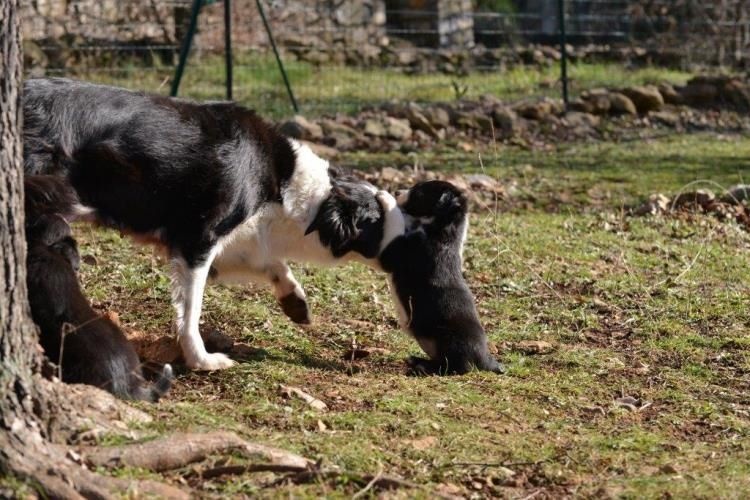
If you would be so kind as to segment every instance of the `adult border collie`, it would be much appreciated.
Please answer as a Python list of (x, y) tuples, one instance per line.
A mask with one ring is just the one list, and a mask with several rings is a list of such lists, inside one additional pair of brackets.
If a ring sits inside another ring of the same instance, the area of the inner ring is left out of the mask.
[(270, 283), (282, 308), (295, 322), (310, 322), (304, 292), (286, 265), (286, 259), (333, 264), (356, 259), (378, 269), (377, 255), (382, 245), (397, 235), (384, 234), (382, 209), (374, 197), (374, 187), (335, 178), (330, 172), (328, 162), (315, 155), (309, 148), (283, 136), (249, 110), (230, 102), (199, 103), (64, 79), (30, 79), (23, 87), (25, 173), (60, 175), (73, 188), (78, 199), (68, 212), (126, 232), (140, 240), (164, 246), (172, 268), (172, 300), (176, 313), (176, 331), (187, 365), (192, 369), (211, 370), (227, 368), (234, 363), (222, 353), (208, 353), (198, 332), (203, 292), (209, 275), (219, 282), (244, 282), (252, 280)]

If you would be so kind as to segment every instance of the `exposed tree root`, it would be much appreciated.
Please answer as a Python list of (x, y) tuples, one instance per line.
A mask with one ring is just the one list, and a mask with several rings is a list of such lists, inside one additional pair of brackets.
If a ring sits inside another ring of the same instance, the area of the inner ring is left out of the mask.
[(97, 475), (88, 469), (66, 443), (77, 439), (83, 431), (114, 432), (126, 433), (127, 427), (124, 421), (149, 421), (150, 417), (117, 400), (108, 393), (89, 386), (75, 386), (46, 380), (38, 376), (34, 378), (36, 394), (31, 403), (34, 415), (24, 419), (24, 413), (11, 420), (7, 420), (8, 414), (3, 415), (7, 427), (6, 432), (0, 432), (0, 472), (14, 475), (27, 482), (35, 489), (47, 497), (73, 499), (83, 498), (108, 499), (129, 492), (160, 497), (188, 498), (188, 493), (178, 488), (152, 481), (128, 480)]
[(261, 463), (248, 466), (248, 470), (271, 470), (275, 468), (285, 471), (306, 471), (313, 463), (305, 458), (276, 448), (248, 442), (233, 433), (227, 432), (214, 432), (205, 434), (177, 434), (152, 441), (111, 448), (92, 449), (84, 452), (86, 462), (91, 465), (110, 467), (126, 466), (143, 468), (158, 472), (176, 469), (191, 463), (200, 461), (213, 454), (223, 454), (231, 452), (240, 453), (250, 459), (261, 459)]

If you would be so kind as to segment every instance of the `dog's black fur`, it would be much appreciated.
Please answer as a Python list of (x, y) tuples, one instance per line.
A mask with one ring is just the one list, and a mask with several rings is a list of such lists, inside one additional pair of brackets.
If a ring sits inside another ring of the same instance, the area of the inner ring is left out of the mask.
[[(254, 113), (235, 104), (222, 102), (202, 104), (63, 79), (31, 79), (24, 83), (24, 162), (26, 174), (60, 174), (65, 176), (83, 205), (94, 208), (99, 222), (133, 233), (153, 236), (192, 266), (202, 262), (211, 247), (266, 200), (280, 200), (280, 189), (291, 174), (294, 164), (294, 153), (288, 141), (276, 134)], [(261, 163), (241, 157), (240, 133), (254, 140), (257, 148), (253, 153), (266, 156)]]
[(400, 209), (406, 214), (407, 232), (396, 238), (384, 249), (379, 258), (384, 271), (391, 273), (392, 284), (406, 316), (404, 327), (412, 334), (428, 355), (429, 359), (411, 357), (411, 366), (414, 372), (421, 374), (462, 374), (474, 369), (502, 372), (503, 368), (488, 351), (487, 338), (478, 316), (473, 297), (462, 274), (462, 247), (467, 221), (467, 199), (458, 188), (445, 181), (427, 181), (416, 185), (409, 190), (405, 201), (399, 200)]
[[(362, 189), (333, 178), (319, 167), (326, 162), (276, 131), (253, 112), (234, 103), (220, 102), (199, 103), (64, 79), (33, 79), (25, 81), (23, 98), (25, 174), (54, 174), (64, 179), (75, 193), (78, 209), (85, 209), (94, 220), (166, 248), (173, 271), (173, 301), (177, 314), (177, 331), (187, 365), (192, 368), (213, 370), (231, 366), (231, 361), (219, 353), (207, 353), (198, 331), (202, 292), (209, 274), (220, 281), (261, 278), (270, 283), (285, 313), (298, 323), (310, 322), (303, 291), (285, 264), (286, 258), (329, 262), (337, 259), (343, 263), (355, 253), (376, 263), (378, 229), (373, 207), (360, 205)], [(272, 248), (266, 236), (273, 227), (290, 228), (286, 233), (296, 241), (284, 241)], [(320, 239), (313, 246), (313, 237), (304, 235), (317, 231)]]
[(81, 383), (96, 386), (124, 399), (156, 401), (168, 391), (171, 385), (172, 371), (170, 366), (166, 364), (159, 380), (153, 385), (147, 384), (143, 378), (139, 359), (133, 347), (127, 340), (122, 331), (109, 319), (98, 315), (91, 307), (80, 289), (75, 270), (78, 266), (79, 258), (75, 241), (71, 236), (70, 227), (63, 218), (57, 215), (32, 215), (27, 225), (27, 284), (29, 301), (33, 320), (40, 329), (40, 342), (47, 356), (52, 362), (60, 364), (62, 380), (67, 383)]

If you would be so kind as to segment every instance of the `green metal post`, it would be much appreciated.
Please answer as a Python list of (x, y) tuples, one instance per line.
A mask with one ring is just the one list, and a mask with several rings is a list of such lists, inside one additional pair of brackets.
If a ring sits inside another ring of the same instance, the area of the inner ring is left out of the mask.
[(197, 26), (198, 15), (204, 0), (194, 0), (193, 2), (188, 30), (182, 43), (178, 64), (172, 83), (170, 93), (172, 97), (177, 96), (180, 84), (195, 33)]
[(296, 114), (300, 111), (293, 93), (289, 80), (278, 51), (269, 25), (267, 21), (263, 7), (260, 0), (256, 0), (256, 4), (273, 50), (285, 85), (293, 108)]
[(224, 12), (225, 46), (226, 87), (226, 96), (227, 100), (232, 100), (233, 96), (233, 62), (231, 38), (231, 0), (224, 0)]
[(563, 95), (563, 99), (566, 110), (568, 109), (569, 101), (568, 87), (567, 64), (566, 35), (565, 10), (565, 4), (564, 0), (558, 0), (558, 13), (561, 55), (561, 79)]

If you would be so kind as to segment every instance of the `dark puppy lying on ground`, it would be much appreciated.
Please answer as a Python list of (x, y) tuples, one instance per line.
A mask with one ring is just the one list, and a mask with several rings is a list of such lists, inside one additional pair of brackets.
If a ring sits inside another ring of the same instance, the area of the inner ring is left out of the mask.
[[(165, 365), (160, 378), (155, 384), (149, 385), (143, 379), (140, 361), (134, 349), (116, 324), (94, 312), (80, 289), (76, 273), (79, 259), (75, 240), (71, 236), (70, 227), (63, 218), (55, 214), (36, 215), (32, 212), (27, 215), (27, 288), (33, 319), (40, 329), (40, 342), (50, 360), (61, 365), (61, 379), (67, 383), (84, 383), (102, 388), (123, 399), (156, 401), (168, 391), (171, 385), (172, 371), (170, 365)], [(34, 194), (35, 185), (26, 183), (27, 206), (42, 206), (43, 197), (51, 196), (50, 191)]]
[(390, 274), (392, 289), (396, 296), (401, 326), (412, 334), (430, 359), (412, 357), (410, 363), (414, 372), (420, 374), (463, 374), (475, 368), (499, 373), (504, 370), (488, 351), (486, 334), (479, 320), (473, 297), (462, 275), (462, 252), (467, 226), (467, 199), (453, 184), (442, 181), (428, 181), (416, 185), (398, 198), (398, 204), (388, 193), (380, 192), (377, 196), (386, 212), (386, 226), (392, 231), (400, 225), (405, 233), (396, 238), (382, 250), (379, 259), (384, 270)]

